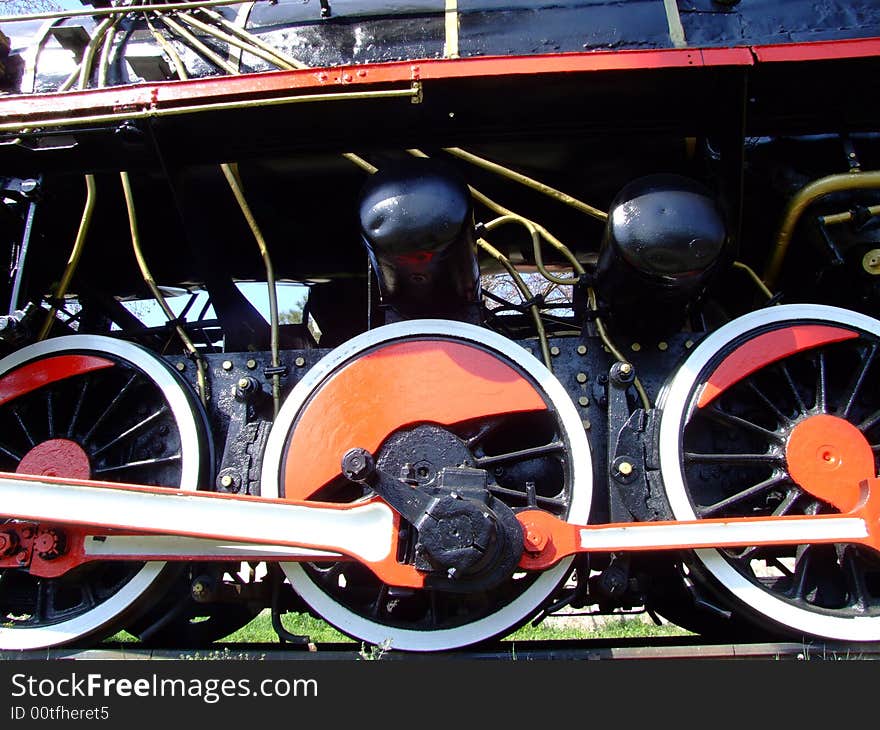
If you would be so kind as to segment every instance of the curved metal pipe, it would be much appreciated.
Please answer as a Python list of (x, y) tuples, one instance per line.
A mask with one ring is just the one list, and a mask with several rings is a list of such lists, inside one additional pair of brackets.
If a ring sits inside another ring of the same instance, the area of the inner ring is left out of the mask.
[[(84, 247), (85, 241), (89, 228), (96, 201), (96, 185), (94, 175), (85, 175), (87, 193), (86, 200), (80, 224), (72, 251), (61, 280), (55, 292), (54, 300), (61, 300), (65, 295), (75, 272)], [(58, 307), (53, 303), (37, 337), (38, 341), (44, 340), (49, 333), (54, 322)]]
[(818, 199), (832, 193), (850, 190), (859, 190), (880, 188), (880, 171), (835, 174), (824, 177), (807, 184), (791, 199), (786, 207), (776, 238), (776, 242), (763, 277), (765, 284), (772, 290), (780, 273), (797, 224), (804, 211)]

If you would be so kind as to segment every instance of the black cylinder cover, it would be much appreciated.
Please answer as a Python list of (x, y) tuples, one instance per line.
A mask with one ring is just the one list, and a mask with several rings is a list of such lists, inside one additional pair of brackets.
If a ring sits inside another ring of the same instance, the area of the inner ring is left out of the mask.
[(359, 218), (362, 236), (377, 274), (382, 301), (405, 317), (454, 315), (477, 299), (479, 290), (479, 270), (476, 255), (473, 215), (469, 190), (453, 169), (435, 160), (413, 159), (386, 166), (370, 178), (362, 191), (359, 203)]
[(610, 307), (612, 319), (636, 331), (657, 330), (677, 327), (685, 313), (687, 304), (701, 292), (728, 247), (728, 238), (723, 216), (715, 199), (703, 185), (684, 176), (665, 174), (640, 178), (625, 186), (616, 197), (609, 213), (597, 266), (597, 288)]

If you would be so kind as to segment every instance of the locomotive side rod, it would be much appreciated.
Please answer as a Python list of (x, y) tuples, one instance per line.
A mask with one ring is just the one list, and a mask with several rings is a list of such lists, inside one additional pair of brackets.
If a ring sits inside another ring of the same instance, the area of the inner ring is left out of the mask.
[[(37, 575), (55, 576), (91, 560), (180, 560), (205, 559), (305, 561), (347, 559), (361, 561), (388, 584), (420, 588), (429, 574), (397, 560), (400, 518), (381, 498), (345, 505), (279, 500), (14, 474), (0, 475), (0, 514), (19, 521), (0, 525), (5, 544), (0, 567), (27, 567)], [(541, 570), (576, 552), (614, 552), (811, 543), (859, 543), (880, 551), (880, 479), (871, 477), (859, 483), (860, 499), (853, 509), (843, 514), (632, 523), (588, 526), (570, 524), (538, 510), (525, 510), (515, 515), (522, 529), (524, 549), (519, 565), (522, 569)]]

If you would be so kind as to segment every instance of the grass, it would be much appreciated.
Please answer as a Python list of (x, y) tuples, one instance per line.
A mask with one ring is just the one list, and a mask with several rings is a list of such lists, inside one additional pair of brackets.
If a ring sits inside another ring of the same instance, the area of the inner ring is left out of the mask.
[[(601, 626), (593, 627), (587, 622), (579, 622), (571, 618), (551, 618), (535, 627), (528, 624), (506, 637), (505, 641), (551, 640), (597, 638), (631, 638), (688, 635), (686, 631), (674, 625), (657, 625), (625, 617), (610, 617)], [(308, 636), (313, 643), (357, 643), (322, 620), (305, 613), (287, 613), (282, 618), (283, 626), (293, 634)], [(248, 625), (220, 640), (224, 643), (245, 643), (250, 644), (279, 643), (272, 625), (270, 611), (264, 610)], [(111, 643), (136, 643), (137, 639), (125, 632), (121, 632), (106, 640)]]

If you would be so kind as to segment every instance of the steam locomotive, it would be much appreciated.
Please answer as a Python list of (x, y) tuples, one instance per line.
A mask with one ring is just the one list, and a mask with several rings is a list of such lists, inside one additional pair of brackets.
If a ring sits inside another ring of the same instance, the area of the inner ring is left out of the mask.
[(568, 606), (603, 613), (640, 608), (706, 636), (744, 638), (766, 634), (880, 641), (880, 484), (876, 476), (880, 442), (880, 188), (880, 7), (872, 0), (499, 0), (94, 2), (82, 9), (0, 20), (5, 37), (0, 115), (4, 315), (0, 322), (0, 648), (15, 650), (96, 642), (123, 628), (154, 645), (198, 646), (221, 638), (269, 607), (279, 631), (285, 610), (309, 610), (358, 640), (413, 651), (442, 651), (489, 641)]

